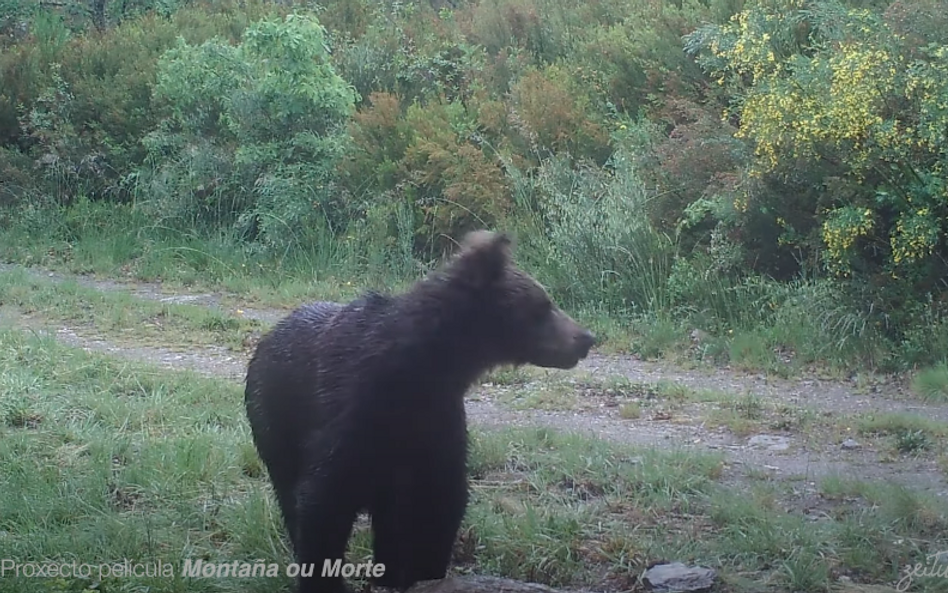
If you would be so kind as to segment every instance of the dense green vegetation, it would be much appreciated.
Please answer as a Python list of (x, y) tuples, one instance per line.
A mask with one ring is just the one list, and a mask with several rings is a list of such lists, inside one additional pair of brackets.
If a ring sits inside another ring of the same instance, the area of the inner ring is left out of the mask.
[(0, 254), (9, 261), (235, 286), (242, 277), (277, 286), (288, 280), (394, 286), (416, 277), (468, 229), (487, 226), (515, 232), (521, 260), (568, 308), (609, 328), (642, 354), (660, 354), (688, 343), (693, 328), (704, 332), (692, 354), (705, 360), (785, 370), (814, 363), (893, 370), (942, 362), (948, 349), (945, 227), (948, 209), (948, 4), (943, 0), (884, 1), (718, 0), (468, 0), (424, 2), (329, 0), (313, 4), (251, 0), (41, 2), (0, 0)]

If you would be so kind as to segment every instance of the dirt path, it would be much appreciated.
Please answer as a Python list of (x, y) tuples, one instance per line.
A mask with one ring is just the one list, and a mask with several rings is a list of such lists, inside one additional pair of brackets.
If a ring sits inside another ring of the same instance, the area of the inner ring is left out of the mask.
[[(628, 444), (722, 452), (727, 462), (727, 481), (774, 479), (791, 484), (798, 507), (819, 506), (813, 494), (818, 478), (831, 475), (864, 480), (890, 480), (948, 497), (948, 485), (934, 458), (902, 456), (895, 459), (884, 453), (882, 442), (859, 437), (857, 447), (842, 447), (833, 433), (815, 437), (800, 431), (777, 430), (741, 437), (725, 428), (707, 424), (701, 405), (682, 405), (670, 415), (646, 414), (634, 419), (623, 418), (617, 405), (601, 395), (581, 399), (579, 407), (568, 411), (516, 410), (500, 403), (503, 388), (484, 384), (472, 391), (467, 407), (472, 424), (488, 427), (511, 426), (542, 426), (585, 433)], [(593, 354), (573, 372), (598, 377), (623, 376), (636, 383), (676, 382), (689, 388), (720, 391), (739, 396), (752, 393), (764, 406), (791, 408), (830, 418), (873, 412), (907, 412), (948, 423), (948, 405), (928, 405), (909, 398), (900, 384), (891, 382), (860, 390), (854, 384), (813, 379), (783, 380), (726, 370), (683, 370), (663, 363), (641, 361), (632, 357)], [(208, 375), (241, 382), (247, 357), (222, 347), (177, 351), (138, 344), (112, 342), (83, 329), (21, 319), (12, 322), (50, 332), (66, 344), (177, 369), (189, 369)], [(222, 303), (240, 303), (238, 295), (208, 294), (167, 294), (158, 283), (118, 282), (30, 269), (30, 273), (56, 281), (70, 279), (97, 290), (128, 292), (140, 298), (218, 308), (233, 314), (237, 309)], [(241, 307), (242, 314), (271, 324), (286, 314), (286, 310)], [(18, 266), (0, 265), (0, 270), (12, 270)], [(890, 463), (879, 462), (889, 456)]]

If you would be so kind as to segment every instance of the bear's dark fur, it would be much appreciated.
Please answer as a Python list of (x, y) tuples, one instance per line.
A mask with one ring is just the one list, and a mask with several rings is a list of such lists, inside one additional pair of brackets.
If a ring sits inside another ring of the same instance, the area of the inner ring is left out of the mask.
[(587, 355), (596, 338), (553, 304), (542, 287), (510, 261), (510, 241), (505, 235), (480, 231), (470, 234), (451, 263), (398, 296), (371, 293), (348, 304), (321, 302), (298, 308), (261, 340), (248, 367), (245, 402), (256, 448), (267, 467), (299, 564), (313, 566), (312, 576), (298, 579), (300, 592), (348, 592), (341, 577), (320, 577), (325, 559), (332, 562), (344, 556), (354, 520), (362, 510), (372, 515), (374, 562), (386, 565), (384, 574), (375, 584), (404, 590), (417, 581), (444, 578), (468, 500), (466, 467), (467, 433), (463, 395), (483, 372), (502, 364), (571, 368)]

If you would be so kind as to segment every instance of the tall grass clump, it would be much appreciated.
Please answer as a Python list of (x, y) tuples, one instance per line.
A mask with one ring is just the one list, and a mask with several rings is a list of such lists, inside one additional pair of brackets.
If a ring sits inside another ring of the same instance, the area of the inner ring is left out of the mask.
[(581, 306), (599, 306), (609, 311), (643, 313), (665, 310), (670, 306), (668, 280), (676, 252), (675, 239), (654, 228), (645, 215), (648, 193), (636, 174), (627, 153), (620, 149), (614, 154), (609, 169), (586, 166), (571, 167), (565, 158), (554, 157), (544, 160), (532, 175), (514, 174), (515, 196), (522, 217), (516, 224), (521, 243), (520, 255), (533, 266), (536, 275), (560, 301)]

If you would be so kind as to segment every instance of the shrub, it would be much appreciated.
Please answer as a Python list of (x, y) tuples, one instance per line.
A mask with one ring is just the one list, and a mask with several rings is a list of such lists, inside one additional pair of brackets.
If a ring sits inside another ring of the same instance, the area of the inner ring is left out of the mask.
[(52, 12), (42, 11), (28, 24), (32, 34), (0, 57), (0, 74), (5, 82), (0, 89), (0, 142), (35, 160), (40, 176), (30, 168), (23, 172), (36, 178), (32, 189), (53, 193), (60, 202), (68, 202), (83, 194), (96, 199), (122, 200), (128, 198), (129, 178), (146, 157), (142, 139), (166, 114), (153, 100), (157, 60), (180, 36), (193, 43), (200, 43), (217, 34), (227, 39), (237, 39), (249, 22), (280, 10), (278, 6), (258, 0), (240, 3), (224, 0), (211, 4), (182, 8), (169, 17), (147, 14), (97, 33), (71, 33), (62, 19)]
[(604, 128), (595, 120), (588, 97), (564, 69), (557, 66), (551, 66), (544, 69), (528, 72), (514, 84), (512, 91), (512, 107), (521, 125), (520, 130), (534, 150), (543, 156), (567, 153), (578, 159), (592, 159), (601, 163), (609, 156), (609, 137)]
[[(492, 226), (507, 212), (510, 202), (504, 174), (499, 164), (477, 142), (477, 116), (459, 101), (439, 100), (424, 105), (415, 103), (403, 110), (398, 98), (392, 94), (374, 93), (367, 104), (355, 115), (350, 128), (353, 144), (342, 167), (346, 187), (352, 199), (365, 205), (366, 210), (383, 201), (392, 201), (410, 206), (417, 221), (415, 247), (419, 254), (435, 254), (451, 246), (451, 241), (472, 229)], [(374, 171), (374, 175), (367, 179), (364, 171)]]
[(356, 95), (330, 66), (323, 28), (313, 16), (293, 13), (281, 21), (268, 19), (253, 24), (236, 47), (216, 38), (194, 47), (182, 40), (159, 61), (156, 95), (167, 104), (171, 114), (146, 139), (150, 165), (139, 173), (138, 187), (143, 202), (155, 215), (188, 225), (207, 228), (235, 224), (266, 246), (282, 248), (297, 241), (307, 229), (321, 226), (317, 221), (338, 222), (339, 206), (333, 200), (333, 172), (345, 141), (341, 127), (353, 111)]

